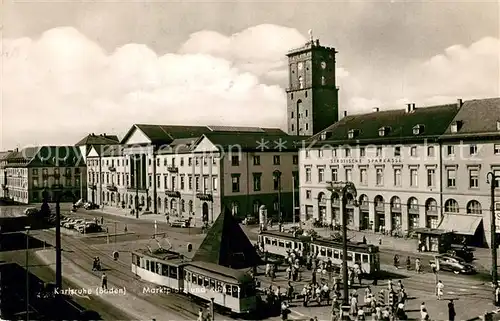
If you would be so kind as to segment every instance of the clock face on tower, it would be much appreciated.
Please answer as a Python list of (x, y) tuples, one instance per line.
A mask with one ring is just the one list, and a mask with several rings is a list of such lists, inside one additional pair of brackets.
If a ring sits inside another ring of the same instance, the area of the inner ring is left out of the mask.
[(298, 64), (298, 69), (301, 70), (303, 69), (303, 64), (304, 63), (300, 62)]
[(322, 61), (321, 64), (322, 69), (325, 69), (326, 67), (326, 62)]

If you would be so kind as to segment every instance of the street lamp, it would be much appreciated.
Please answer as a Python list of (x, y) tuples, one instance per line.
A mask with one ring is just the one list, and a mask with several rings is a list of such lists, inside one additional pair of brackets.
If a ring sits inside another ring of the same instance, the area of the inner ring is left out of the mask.
[(487, 181), (490, 185), (491, 200), (490, 213), (490, 220), (491, 238), (490, 242), (491, 244), (492, 266), (492, 282), (493, 286), (497, 286), (498, 282), (497, 267), (497, 253), (496, 230), (496, 226), (495, 203), (495, 193), (496, 183), (500, 176), (496, 176), (494, 172), (488, 172), (487, 175)]
[(282, 220), (281, 201), (281, 171), (277, 170), (276, 169), (273, 173), (274, 178), (277, 180), (278, 188), (278, 217), (279, 223), (278, 225), (280, 233), (282, 230)]
[(30, 312), (29, 305), (29, 256), (28, 250), (29, 252), (29, 231), (31, 227), (29, 226), (25, 226), (26, 234), (26, 254), (25, 259), (26, 279), (26, 320), (29, 321), (29, 310)]
[(343, 251), (342, 262), (342, 266), (343, 292), (343, 305), (349, 305), (348, 297), (349, 298), (347, 262), (347, 220), (346, 211), (347, 199), (350, 194), (354, 200), (353, 205), (358, 206), (356, 199), (357, 197), (357, 191), (354, 184), (351, 182), (330, 182), (330, 185), (326, 188), (333, 193), (337, 193), (341, 200), (341, 210), (342, 232), (342, 247)]

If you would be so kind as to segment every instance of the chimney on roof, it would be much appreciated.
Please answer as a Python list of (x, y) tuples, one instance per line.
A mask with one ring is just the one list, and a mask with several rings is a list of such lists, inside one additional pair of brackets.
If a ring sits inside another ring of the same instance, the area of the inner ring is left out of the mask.
[(412, 107), (411, 110), (414, 111), (416, 110), (416, 104), (414, 103), (412, 103)]
[(409, 102), (406, 106), (406, 112), (408, 113), (412, 111), (412, 104), (410, 103)]
[(343, 111), (343, 116), (344, 118), (347, 117), (348, 113), (347, 111)]
[(379, 107), (374, 107), (373, 110), (373, 112), (379, 112)]
[(457, 99), (457, 107), (460, 108), (462, 107), (463, 103), (462, 99)]

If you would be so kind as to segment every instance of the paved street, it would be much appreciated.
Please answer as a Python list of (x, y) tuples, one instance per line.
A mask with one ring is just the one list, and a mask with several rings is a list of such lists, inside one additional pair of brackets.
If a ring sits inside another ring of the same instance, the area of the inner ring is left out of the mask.
[[(119, 288), (126, 287), (128, 291), (147, 304), (153, 304), (158, 311), (163, 310), (184, 319), (194, 318), (199, 307), (197, 303), (191, 302), (181, 295), (169, 294), (167, 300), (165, 295), (142, 295), (142, 289), (145, 283), (137, 279), (130, 271), (130, 251), (147, 246), (156, 247), (158, 242), (164, 247), (172, 246), (173, 250), (185, 253), (188, 257), (194, 253), (204, 237), (199, 228), (182, 229), (168, 227), (166, 222), (157, 220), (157, 238), (153, 240), (155, 215), (139, 220), (133, 218), (107, 214), (99, 210), (95, 211), (80, 210), (76, 213), (62, 214), (85, 218), (104, 218), (104, 225), (109, 229), (109, 237), (104, 233), (85, 235), (63, 229), (63, 254), (65, 259), (75, 263), (80, 272), (76, 273), (77, 267), (65, 272), (67, 277), (69, 273), (80, 276), (81, 280), (96, 286), (100, 283), (99, 276), (91, 273), (91, 259), (95, 256), (100, 256), (109, 278), (109, 282)], [(470, 319), (493, 309), (491, 302), (492, 291), (481, 278), (474, 276), (458, 276), (448, 273), (441, 273), (439, 277), (445, 284), (445, 298), (455, 299), (457, 313), (460, 319)], [(434, 296), (434, 276), (428, 272), (418, 276), (413, 271), (397, 270), (390, 266), (393, 253), (405, 254), (406, 252), (382, 247), (381, 260), (382, 268), (393, 273), (394, 280), (401, 279), (408, 291), (410, 298), (408, 308), (410, 317), (417, 317), (420, 301), (425, 301), (432, 317), (436, 319), (446, 319), (446, 301), (437, 301)], [(301, 320), (316, 316), (322, 321), (329, 318), (329, 307), (303, 307), (300, 302), (293, 303), (291, 319)], [(121, 313), (120, 319), (132, 319), (125, 316), (140, 312), (129, 311), (125, 313), (106, 308), (110, 301), (92, 297), (86, 304), (100, 313), (111, 313), (114, 320)], [(33, 235), (42, 240), (53, 243), (54, 231), (32, 231)], [(286, 288), (287, 281), (281, 272), (272, 284)], [(255, 227), (242, 227), (251, 240), (256, 240), (257, 235)], [(310, 272), (303, 272), (303, 281), (293, 285), (300, 291), (303, 284), (309, 280)], [(119, 261), (113, 261), (111, 257), (114, 250), (120, 251)], [(193, 243), (193, 252), (187, 253), (186, 243)], [(375, 291), (385, 286), (386, 281), (381, 281)], [(269, 284), (269, 280), (261, 278), (264, 285)], [(131, 309), (131, 304), (124, 303), (120, 306), (127, 306)], [(23, 259), (21, 253), (17, 259)], [(413, 253), (409, 253), (413, 257), (417, 256)], [(123, 231), (126, 225), (127, 232)]]
[[(435, 282), (434, 275), (427, 273), (417, 275), (413, 271), (397, 270), (390, 265), (394, 254), (410, 255), (414, 258), (418, 256), (413, 252), (399, 251), (392, 246), (392, 250), (386, 248), (389, 241), (384, 239), (386, 247), (382, 246), (381, 261), (384, 269), (392, 272), (394, 280), (402, 279), (411, 297), (415, 297), (409, 303), (410, 316), (417, 316), (418, 308), (422, 300), (426, 302), (433, 318), (442, 319), (447, 312), (445, 303), (437, 301), (434, 296), (435, 290)], [(491, 302), (492, 296), (492, 289), (479, 276), (457, 276), (450, 273), (442, 272), (439, 277), (444, 283), (446, 287), (446, 299), (456, 299), (457, 313), (461, 318), (471, 318), (493, 309)], [(139, 221), (114, 215), (109, 215), (98, 210), (90, 213), (82, 212), (76, 214), (89, 215), (100, 213), (105, 219), (108, 225), (113, 225), (115, 220), (122, 224), (127, 224), (129, 230), (134, 235), (118, 236), (120, 252), (125, 253), (137, 247), (141, 244), (151, 244), (151, 240), (146, 239), (154, 232), (154, 223), (147, 219)], [(163, 223), (158, 222), (158, 233), (165, 232), (176, 251), (185, 252), (185, 245), (187, 241), (193, 243), (195, 252), (204, 235), (196, 234), (188, 229), (172, 228), (168, 227)], [(323, 319), (327, 317), (328, 311), (327, 307), (319, 308), (315, 307), (305, 308), (299, 305), (293, 308), (292, 317), (298, 319), (313, 316)], [(115, 246), (111, 243), (107, 245), (104, 239), (94, 238), (89, 238), (85, 242), (90, 244), (106, 252), (111, 252)], [(250, 239), (255, 241), (257, 235), (254, 227), (243, 227)], [(279, 276), (274, 284), (286, 287), (286, 280)], [(377, 289), (385, 285), (385, 281), (381, 281)], [(417, 255), (426, 260), (430, 258), (424, 255)], [(303, 278), (309, 279), (306, 271)]]

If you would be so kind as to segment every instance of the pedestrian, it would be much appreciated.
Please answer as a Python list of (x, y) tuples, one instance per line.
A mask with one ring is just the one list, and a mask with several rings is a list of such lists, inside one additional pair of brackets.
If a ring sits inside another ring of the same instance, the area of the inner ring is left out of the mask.
[(393, 262), (394, 267), (397, 269), (399, 268), (399, 257), (396, 253), (396, 255), (394, 255)]
[(444, 293), (444, 285), (441, 280), (439, 280), (436, 286), (436, 293), (438, 300), (442, 300), (441, 299)]
[(421, 321), (426, 321), (430, 320), (430, 317), (428, 313), (426, 308), (424, 308), (421, 312)]
[(101, 215), (101, 225), (105, 224), (104, 223), (104, 219)]
[(407, 270), (410, 270), (411, 268), (411, 260), (410, 256), (408, 256), (406, 262)]
[(453, 300), (450, 300), (449, 304), (448, 302), (448, 320), (450, 321), (454, 321), (455, 319), (456, 314)]
[(102, 279), (102, 283), (101, 285), (102, 289), (106, 289), (107, 291), (107, 276), (104, 272), (102, 275), (101, 281)]
[(418, 257), (415, 261), (415, 269), (418, 275), (421, 271), (421, 263), (419, 258)]
[(287, 302), (284, 301), (281, 306), (281, 316), (283, 321), (284, 321), (288, 320), (288, 316), (290, 313), (289, 307), (287, 303)]

